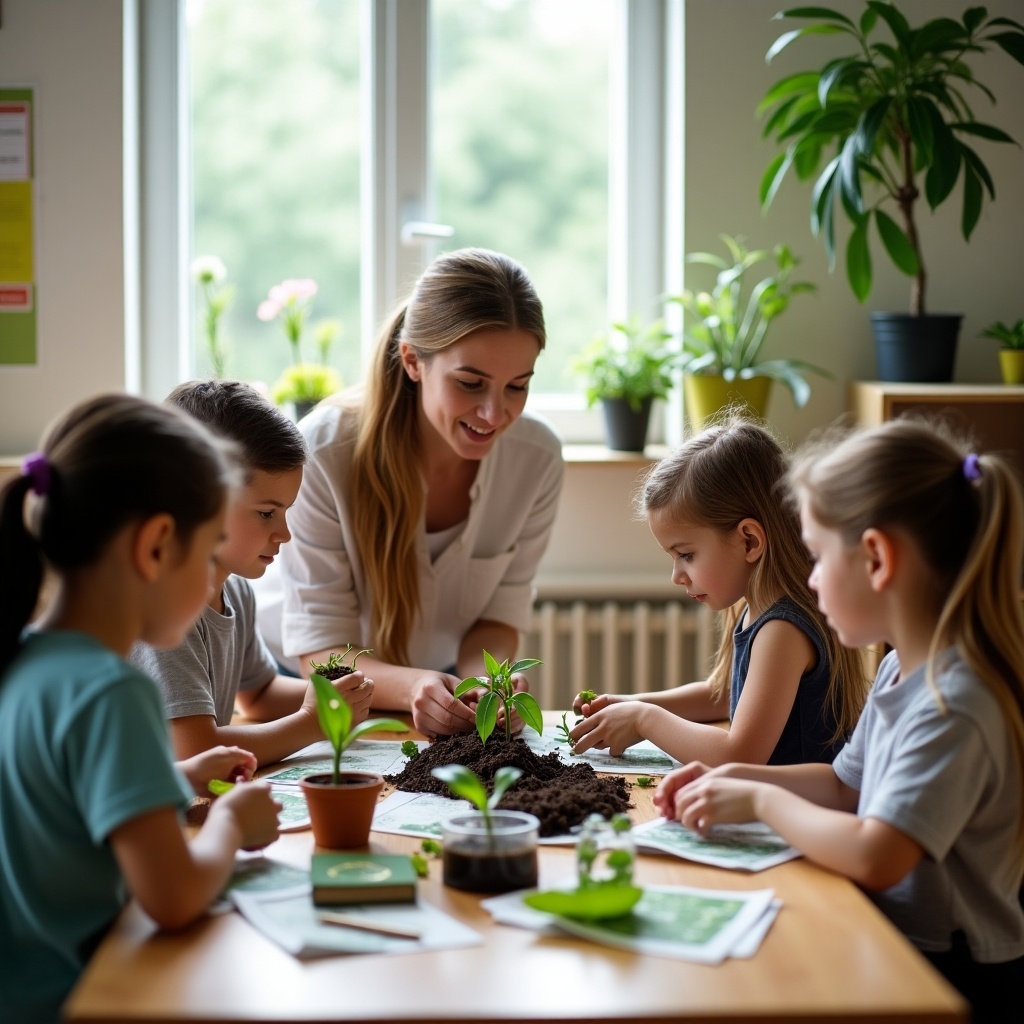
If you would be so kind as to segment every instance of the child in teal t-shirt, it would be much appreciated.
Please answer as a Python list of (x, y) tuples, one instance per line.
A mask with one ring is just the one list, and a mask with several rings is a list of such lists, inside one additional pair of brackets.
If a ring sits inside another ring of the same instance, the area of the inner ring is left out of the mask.
[[(0, 1004), (4, 1023), (57, 1021), (63, 1000), (130, 894), (161, 927), (178, 928), (197, 917), (225, 886), (238, 848), (261, 848), (276, 839), (278, 806), (263, 782), (239, 786), (214, 802), (206, 822), (193, 841), (187, 843), (177, 815), (190, 796), (186, 778), (199, 787), (209, 778), (251, 774), (255, 759), (244, 751), (222, 747), (175, 769), (158, 692), (152, 682), (124, 659), (135, 640), (174, 646), (200, 611), (209, 590), (214, 551), (220, 540), (230, 465), (223, 447), (184, 414), (124, 395), (110, 395), (78, 405), (47, 433), (42, 451), (32, 456), (0, 497), (0, 877)], [(56, 594), (32, 630), (24, 630), (38, 600), (44, 558), (57, 574)]]

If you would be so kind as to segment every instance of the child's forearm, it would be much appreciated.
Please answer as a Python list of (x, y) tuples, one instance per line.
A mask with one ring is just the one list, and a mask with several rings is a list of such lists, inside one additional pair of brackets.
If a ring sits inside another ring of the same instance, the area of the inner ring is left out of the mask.
[(739, 759), (732, 755), (729, 732), (719, 726), (691, 721), (661, 707), (653, 705), (643, 711), (638, 722), (638, 730), (640, 734), (680, 762), (699, 761), (710, 766), (715, 766)]
[(171, 727), (176, 758), (184, 760), (216, 745), (237, 746), (250, 751), (255, 755), (259, 766), (274, 763), (323, 738), (315, 713), (311, 709), (303, 708), (274, 721), (216, 726), (213, 717), (201, 716), (172, 720)]
[(266, 722), (281, 718), (298, 710), (302, 705), (308, 684), (305, 679), (281, 675), (277, 675), (263, 687), (255, 691), (239, 691), (236, 696), (236, 705), (244, 717), (255, 722)]
[(715, 699), (712, 695), (710, 685), (705, 681), (698, 681), (665, 690), (644, 692), (636, 695), (637, 700), (663, 708), (680, 717), (695, 722), (712, 722), (727, 719), (729, 714), (727, 698)]

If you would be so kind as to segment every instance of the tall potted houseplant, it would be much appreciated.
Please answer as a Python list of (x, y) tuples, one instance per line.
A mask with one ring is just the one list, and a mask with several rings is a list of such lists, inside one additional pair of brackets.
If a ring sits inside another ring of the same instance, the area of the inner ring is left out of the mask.
[[(727, 252), (726, 258), (710, 252), (691, 252), (685, 261), (712, 267), (716, 273), (711, 291), (685, 290), (667, 301), (679, 303), (683, 309), (683, 382), (686, 413), (693, 429), (701, 429), (723, 407), (740, 404), (756, 417), (764, 417), (773, 380), (788, 388), (796, 406), (804, 407), (811, 392), (805, 374), (826, 372), (804, 361), (788, 358), (765, 360), (759, 358), (771, 323), (785, 312), (794, 296), (815, 291), (815, 284), (789, 279), (799, 262), (786, 245), (778, 244), (771, 250), (748, 250), (741, 239), (722, 234)], [(774, 263), (774, 269), (751, 285), (747, 273), (764, 262)]]
[(651, 411), (654, 400), (666, 398), (673, 385), (672, 371), (678, 359), (678, 354), (671, 345), (672, 337), (660, 320), (645, 324), (635, 316), (629, 320), (612, 323), (612, 332), (599, 335), (573, 361), (572, 368), (587, 379), (586, 396), (588, 408), (600, 401), (604, 413), (607, 445), (613, 451), (644, 451)]
[(858, 21), (825, 7), (799, 7), (780, 12), (776, 17), (812, 23), (783, 33), (766, 53), (769, 62), (796, 40), (831, 35), (848, 35), (854, 52), (828, 60), (820, 69), (788, 75), (772, 85), (758, 111), (767, 117), (764, 132), (783, 147), (764, 173), (760, 190), (761, 205), (767, 209), (791, 168), (800, 180), (813, 181), (810, 221), (813, 234), (822, 238), (831, 267), (835, 260), (835, 216), (840, 210), (852, 227), (846, 250), (846, 274), (855, 297), (863, 303), (871, 292), (873, 272), (868, 245), (872, 222), (888, 257), (898, 269), (912, 278), (909, 314), (872, 313), (879, 375), (883, 380), (949, 381), (952, 377), (960, 314), (929, 314), (926, 299), (927, 275), (917, 220), (921, 197), (933, 211), (948, 199), (962, 178), (961, 231), (968, 241), (981, 215), (986, 191), (992, 200), (996, 192), (989, 171), (973, 146), (974, 140), (1013, 142), (1005, 131), (976, 119), (969, 104), (979, 94), (994, 103), (994, 94), (973, 76), (972, 63), (996, 46), (1024, 65), (1024, 26), (1006, 17), (988, 18), (985, 7), (968, 8), (960, 21), (940, 16), (913, 28), (893, 2), (866, 0)]

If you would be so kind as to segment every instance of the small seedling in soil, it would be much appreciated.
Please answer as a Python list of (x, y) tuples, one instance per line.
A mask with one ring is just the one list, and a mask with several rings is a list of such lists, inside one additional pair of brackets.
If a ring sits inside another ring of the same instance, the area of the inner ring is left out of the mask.
[(567, 712), (563, 712), (560, 724), (556, 726), (556, 741), (568, 745), (571, 751), (574, 751), (575, 742), (571, 736), (571, 730), (567, 721)]
[(651, 788), (654, 784), (652, 778), (645, 776), (638, 776), (635, 783), (640, 788)]
[(419, 748), (416, 742), (412, 740), (407, 740), (402, 742), (400, 749), (401, 753), (411, 759), (416, 757), (419, 753)]
[(456, 796), (467, 800), (476, 807), (482, 816), (489, 836), (493, 835), (493, 826), (492, 813), (505, 793), (522, 775), (521, 769), (507, 766), (499, 769), (494, 776), (492, 793), (488, 795), (485, 785), (476, 773), (462, 765), (451, 764), (434, 768), (432, 774), (447, 784), (451, 792)]
[(543, 718), (539, 703), (530, 693), (515, 692), (513, 676), (542, 663), (535, 659), (522, 659), (511, 665), (507, 659), (500, 663), (484, 649), (483, 656), (487, 675), (482, 677), (469, 677), (461, 681), (454, 691), (454, 697), (458, 699), (475, 689), (482, 687), (485, 691), (476, 708), (476, 727), (482, 743), (486, 743), (487, 739), (495, 729), (499, 707), (503, 709), (506, 740), (512, 740), (512, 713), (517, 712), (524, 723), (542, 734), (543, 730)]
[(364, 654), (371, 654), (373, 649), (365, 649), (358, 651), (353, 655), (351, 663), (347, 665), (343, 663), (345, 659), (353, 649), (354, 645), (348, 644), (345, 651), (340, 654), (331, 651), (325, 663), (309, 662), (313, 672), (323, 676), (329, 680), (341, 678), (355, 671), (357, 659)]

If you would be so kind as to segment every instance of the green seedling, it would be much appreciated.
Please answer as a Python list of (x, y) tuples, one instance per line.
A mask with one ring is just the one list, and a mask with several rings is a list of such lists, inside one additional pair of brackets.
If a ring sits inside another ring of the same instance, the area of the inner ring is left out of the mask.
[(653, 779), (647, 776), (642, 775), (637, 777), (635, 784), (640, 788), (649, 788), (653, 787), (654, 783)]
[(212, 779), (207, 784), (207, 789), (213, 794), (218, 796), (228, 792), (235, 787), (235, 783), (225, 781), (218, 779)]
[(350, 664), (344, 664), (344, 660), (353, 649), (354, 644), (348, 644), (344, 652), (340, 654), (331, 651), (325, 663), (309, 662), (313, 672), (321, 675), (330, 680), (338, 679), (355, 671), (358, 658), (364, 654), (371, 654), (373, 649), (365, 649), (357, 651), (353, 656)]
[(493, 840), (493, 822), (492, 813), (505, 793), (522, 775), (522, 769), (508, 766), (498, 769), (494, 776), (492, 793), (489, 795), (483, 781), (470, 769), (458, 763), (432, 768), (432, 775), (446, 783), (453, 795), (465, 799), (475, 806), (483, 817), (488, 836)]
[(352, 727), (352, 710), (348, 703), (337, 692), (329, 680), (318, 672), (310, 677), (315, 690), (319, 723), (324, 734), (333, 747), (332, 783), (337, 786), (340, 782), (340, 760), (344, 751), (357, 738), (372, 731), (385, 730), (396, 732), (408, 732), (407, 726), (396, 719), (368, 719)]
[(482, 744), (486, 742), (496, 726), (499, 707), (503, 709), (506, 740), (512, 740), (512, 712), (517, 712), (524, 723), (542, 734), (543, 730), (543, 719), (540, 705), (531, 694), (515, 691), (512, 676), (542, 663), (535, 659), (522, 659), (510, 665), (507, 659), (500, 663), (484, 649), (483, 656), (487, 675), (482, 677), (469, 677), (460, 681), (453, 694), (458, 699), (473, 690), (481, 687), (486, 691), (477, 705), (475, 721)]
[(420, 752), (417, 743), (413, 740), (407, 740), (402, 742), (400, 748), (400, 752), (411, 759), (416, 757)]
[(589, 703), (596, 699), (597, 695), (595, 691), (588, 689), (580, 691), (578, 695), (578, 700), (580, 704)]

